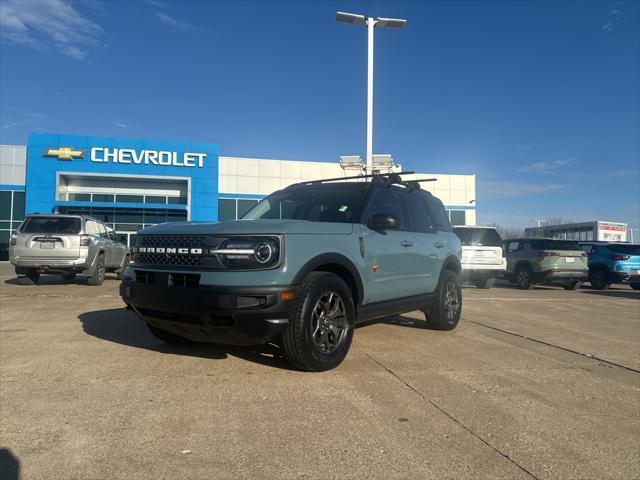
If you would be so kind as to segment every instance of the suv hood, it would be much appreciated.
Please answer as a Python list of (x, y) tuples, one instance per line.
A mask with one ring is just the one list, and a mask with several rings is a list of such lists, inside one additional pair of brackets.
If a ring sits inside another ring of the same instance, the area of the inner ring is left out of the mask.
[(224, 235), (279, 234), (291, 234), (334, 235), (341, 234), (346, 235), (352, 233), (354, 224), (348, 223), (314, 222), (303, 220), (237, 220), (218, 223), (204, 223), (174, 222), (155, 225), (142, 230), (139, 234), (177, 234), (181, 235), (198, 234)]

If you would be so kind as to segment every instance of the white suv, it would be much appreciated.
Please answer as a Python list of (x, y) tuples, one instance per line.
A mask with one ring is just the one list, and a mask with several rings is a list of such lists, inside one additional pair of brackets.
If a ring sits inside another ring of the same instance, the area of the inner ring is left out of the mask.
[(492, 287), (497, 276), (506, 270), (507, 262), (503, 254), (501, 237), (494, 227), (464, 226), (462, 227), (454, 227), (454, 232), (460, 239), (462, 246), (462, 277), (474, 284), (479, 288), (487, 289)]

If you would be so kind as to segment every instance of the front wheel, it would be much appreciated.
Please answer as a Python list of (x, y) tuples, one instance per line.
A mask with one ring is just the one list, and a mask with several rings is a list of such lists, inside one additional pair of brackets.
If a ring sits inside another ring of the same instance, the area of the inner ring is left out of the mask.
[(426, 308), (424, 311), (426, 319), (430, 327), (437, 330), (453, 330), (458, 325), (462, 309), (462, 295), (459, 277), (457, 274), (449, 270), (443, 270), (436, 293), (436, 303)]
[(352, 343), (355, 308), (351, 290), (344, 280), (337, 275), (327, 272), (312, 272), (305, 279), (297, 295), (287, 329), (282, 335), (282, 346), (285, 358), (293, 365), (305, 371), (325, 371), (337, 367), (345, 358)]
[(495, 278), (484, 278), (476, 281), (475, 284), (478, 289), (488, 289), (492, 288), (495, 282)]
[(563, 285), (563, 288), (566, 290), (578, 290), (580, 287), (582, 282), (578, 281), (574, 281), (576, 282), (571, 282)]

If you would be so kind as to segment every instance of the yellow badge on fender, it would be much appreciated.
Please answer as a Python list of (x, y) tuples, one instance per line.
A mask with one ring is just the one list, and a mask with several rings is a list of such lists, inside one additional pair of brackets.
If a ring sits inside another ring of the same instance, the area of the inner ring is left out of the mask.
[(373, 263), (371, 266), (372, 271), (375, 272), (377, 271), (379, 267), (377, 263)]

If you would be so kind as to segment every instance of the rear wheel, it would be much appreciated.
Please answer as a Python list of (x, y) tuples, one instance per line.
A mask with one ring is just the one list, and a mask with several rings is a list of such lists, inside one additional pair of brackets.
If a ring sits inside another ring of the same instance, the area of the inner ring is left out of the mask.
[(523, 265), (518, 267), (516, 271), (516, 283), (518, 287), (522, 289), (529, 290), (535, 288), (535, 283), (533, 280), (533, 272), (531, 268), (527, 265)]
[(480, 289), (488, 289), (492, 288), (495, 282), (495, 278), (482, 278), (484, 279), (480, 279), (475, 282), (476, 287)]
[(566, 290), (578, 290), (580, 287), (582, 282), (578, 281), (574, 281), (576, 282), (571, 282), (563, 285), (563, 288)]
[(30, 270), (23, 276), (18, 277), (18, 283), (22, 285), (33, 285), (38, 283), (40, 277), (40, 273), (33, 269), (31, 270)]
[(157, 338), (169, 344), (178, 344), (191, 343), (191, 340), (174, 334), (159, 328), (147, 323), (147, 326), (151, 333)]
[(441, 275), (436, 293), (437, 300), (435, 304), (428, 307), (424, 310), (426, 319), (430, 327), (437, 330), (453, 330), (458, 325), (462, 309), (462, 295), (459, 276), (451, 270), (444, 270)]
[(298, 293), (287, 330), (282, 334), (282, 346), (285, 358), (296, 367), (308, 371), (324, 371), (337, 367), (346, 357), (352, 341), (355, 309), (351, 290), (342, 278), (330, 272), (312, 272), (305, 279)]
[(96, 263), (94, 272), (91, 276), (87, 277), (87, 283), (90, 285), (99, 286), (104, 282), (106, 271), (104, 256), (104, 254), (99, 254), (97, 260), (96, 258)]
[(592, 288), (599, 290), (604, 290), (609, 288), (611, 284), (608, 279), (606, 271), (602, 269), (596, 269), (591, 271), (589, 276), (589, 280), (591, 284)]

